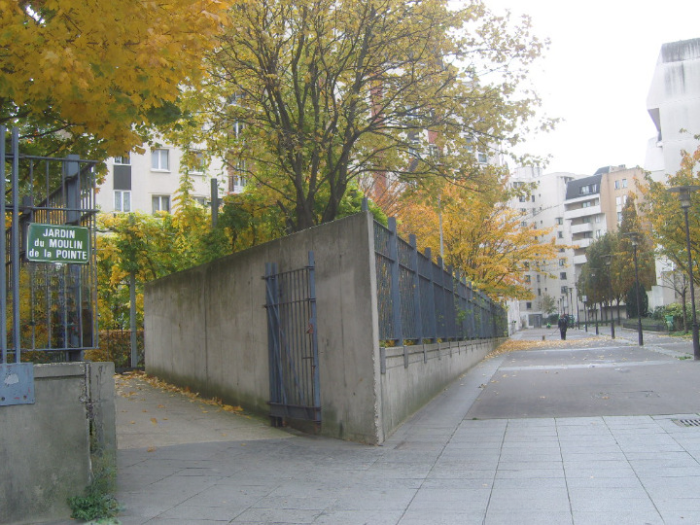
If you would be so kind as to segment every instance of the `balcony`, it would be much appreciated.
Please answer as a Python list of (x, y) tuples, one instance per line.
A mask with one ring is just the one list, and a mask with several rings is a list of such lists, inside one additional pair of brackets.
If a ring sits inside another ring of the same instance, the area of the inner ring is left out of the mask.
[(581, 224), (571, 225), (571, 234), (574, 235), (581, 233), (588, 232), (593, 232), (593, 224), (591, 223), (585, 223)]
[(578, 255), (574, 256), (573, 261), (576, 266), (585, 264), (587, 261), (586, 255), (584, 254), (582, 255)]
[(579, 218), (597, 215), (602, 213), (600, 204), (596, 206), (592, 206), (570, 210), (565, 210), (564, 215), (565, 220), (571, 220)]
[(572, 239), (572, 245), (577, 245), (579, 248), (584, 249), (589, 247), (593, 241), (593, 239), (591, 238), (583, 238), (579, 239)]

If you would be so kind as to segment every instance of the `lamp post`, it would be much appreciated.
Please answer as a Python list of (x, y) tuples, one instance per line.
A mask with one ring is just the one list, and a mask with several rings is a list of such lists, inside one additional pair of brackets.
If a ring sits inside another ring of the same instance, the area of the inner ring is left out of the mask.
[(582, 294), (581, 299), (584, 307), (583, 312), (584, 310), (584, 328), (587, 333), (588, 330), (588, 325), (587, 327), (588, 322), (587, 301), (587, 296)]
[[(596, 335), (599, 335), (598, 316), (597, 308), (596, 304), (597, 304), (594, 300), (593, 304), (594, 308), (595, 330)], [(596, 274), (595, 272), (591, 272), (590, 275), (591, 279), (595, 280)]]
[(612, 302), (614, 297), (614, 293), (612, 279), (612, 261), (613, 257), (611, 254), (603, 257), (608, 268), (608, 275), (610, 286), (610, 309), (611, 331), (611, 335), (612, 339), (615, 339), (615, 322), (612, 307)]
[(688, 266), (690, 282), (691, 303), (692, 317), (692, 328), (693, 350), (694, 360), (700, 360), (700, 342), (698, 332), (698, 326), (696, 317), (696, 313), (694, 291), (692, 259), (690, 239), (688, 212), (691, 205), (691, 193), (700, 189), (700, 186), (682, 186), (680, 187), (670, 188), (669, 192), (675, 193), (679, 194), (680, 205), (684, 212), (687, 250), (688, 256)]
[(576, 321), (577, 329), (580, 329), (580, 313), (579, 304), (580, 298), (577, 293), (576, 298)]
[(639, 291), (638, 264), (637, 258), (638, 234), (637, 232), (630, 232), (630, 236), (633, 248), (635, 275), (636, 296), (638, 320), (638, 342), (639, 346), (643, 346), (643, 334), (641, 316), (641, 303)]

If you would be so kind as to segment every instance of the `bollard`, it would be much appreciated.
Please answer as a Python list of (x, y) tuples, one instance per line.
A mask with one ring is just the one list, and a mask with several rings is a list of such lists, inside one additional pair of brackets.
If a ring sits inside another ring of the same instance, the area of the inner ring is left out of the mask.
[(542, 335), (542, 341), (545, 341), (545, 335)]

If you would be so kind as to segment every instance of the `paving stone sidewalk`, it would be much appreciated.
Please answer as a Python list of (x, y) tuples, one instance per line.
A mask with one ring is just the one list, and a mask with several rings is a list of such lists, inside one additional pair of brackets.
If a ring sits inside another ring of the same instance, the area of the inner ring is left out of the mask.
[[(641, 348), (626, 340), (597, 337), (572, 329), (566, 348), (552, 338), (552, 347), (498, 355), (479, 364), (398, 429), (383, 446), (373, 447), (323, 438), (291, 434), (268, 427), (265, 421), (245, 418), (176, 393), (160, 391), (147, 384), (122, 385), (117, 407), (119, 450), (118, 499), (125, 508), (119, 519), (123, 525), (160, 524), (331, 524), (335, 525), (662, 524), (700, 524), (700, 426), (700, 395), (694, 379), (700, 375), (700, 362), (690, 361), (684, 353)], [(538, 340), (549, 332), (532, 330), (518, 333), (515, 338)], [(619, 386), (634, 385), (634, 392), (651, 391), (655, 395), (622, 395)], [(535, 418), (523, 413), (523, 398), (539, 408)], [(607, 400), (593, 394), (603, 385), (616, 394)], [(581, 403), (578, 397), (587, 397), (585, 417), (574, 410)], [(537, 403), (540, 395), (552, 395), (545, 403)]]

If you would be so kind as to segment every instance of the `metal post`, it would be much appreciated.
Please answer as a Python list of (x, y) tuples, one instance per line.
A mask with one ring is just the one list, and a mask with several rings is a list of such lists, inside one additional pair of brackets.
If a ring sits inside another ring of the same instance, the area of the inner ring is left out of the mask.
[(637, 241), (633, 240), (634, 265), (635, 269), (636, 295), (637, 308), (638, 320), (638, 340), (639, 346), (643, 346), (643, 334), (641, 316), (641, 303), (639, 291), (638, 265), (637, 258)]
[[(5, 320), (7, 309), (7, 292), (6, 271), (0, 272), (0, 307), (3, 313), (0, 324), (0, 347), (2, 355), (2, 365), (7, 364), (7, 328)], [(2, 191), (0, 193), (0, 217), (6, 217), (5, 204), (6, 187), (5, 165), (6, 151), (5, 140), (6, 128), (0, 125), (0, 178)], [(3, 258), (3, 264), (7, 264), (6, 251), (6, 241), (5, 228), (0, 229), (0, 252)]]
[(389, 243), (389, 257), (391, 260), (391, 267), (390, 271), (391, 279), (391, 294), (392, 310), (393, 332), (392, 337), (396, 342), (396, 346), (403, 346), (404, 342), (401, 313), (400, 278), (398, 237), (396, 219), (392, 216), (388, 221), (390, 234)]
[(218, 194), (218, 178), (211, 178), (211, 213), (212, 229), (216, 228), (218, 220), (219, 203)]
[(691, 303), (692, 317), (692, 328), (693, 350), (694, 360), (700, 360), (700, 344), (696, 314), (694, 290), (693, 273), (690, 237), (689, 227), (688, 210), (689, 206), (683, 206), (684, 214), (685, 218), (686, 238), (688, 257), (688, 262), (690, 282)]
[(605, 257), (608, 268), (608, 277), (610, 285), (610, 291), (611, 295), (610, 302), (610, 307), (609, 314), (610, 312), (611, 330), (611, 335), (612, 339), (616, 339), (615, 330), (615, 323), (613, 310), (613, 306), (614, 292), (612, 278), (612, 255), (607, 255)]
[(595, 301), (594, 303), (594, 307), (595, 325), (595, 331), (596, 335), (599, 335), (598, 315), (598, 311)]
[(129, 284), (130, 288), (130, 330), (131, 354), (130, 358), (131, 364), (131, 368), (137, 368), (138, 364), (137, 339), (136, 308), (136, 290), (135, 292), (136, 284), (135, 273), (133, 270), (130, 274)]
[(20, 282), (19, 269), (20, 262), (19, 253), (20, 242), (19, 235), (19, 132), (18, 128), (13, 128), (12, 133), (12, 144), (13, 156), (11, 180), (12, 188), (12, 214), (11, 237), (12, 242), (11, 251), (12, 284), (13, 304), (13, 345), (15, 353), (15, 362), (20, 364), (20, 348), (21, 344), (20, 335), (20, 304), (19, 284)]

